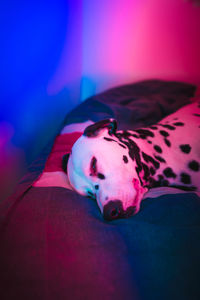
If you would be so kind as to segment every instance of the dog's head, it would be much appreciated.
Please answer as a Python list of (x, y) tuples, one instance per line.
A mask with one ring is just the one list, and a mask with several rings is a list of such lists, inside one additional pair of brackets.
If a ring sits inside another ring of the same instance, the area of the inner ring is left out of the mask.
[(117, 127), (117, 122), (113, 119), (108, 119), (92, 124), (86, 128), (83, 134), (75, 143), (72, 148), (72, 151), (67, 161), (65, 155), (64, 162), (71, 186), (80, 194), (89, 196), (96, 199), (99, 207), (105, 219), (110, 220), (130, 216), (138, 212), (140, 207), (140, 204), (143, 194), (148, 190), (142, 186), (141, 181), (136, 170), (136, 162), (129, 156), (129, 149), (125, 143), (117, 137), (116, 131)]

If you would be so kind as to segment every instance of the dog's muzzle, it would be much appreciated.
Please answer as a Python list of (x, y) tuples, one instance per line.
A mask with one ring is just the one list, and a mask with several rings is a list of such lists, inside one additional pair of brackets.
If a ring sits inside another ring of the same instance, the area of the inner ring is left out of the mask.
[(109, 221), (121, 218), (127, 218), (133, 215), (134, 215), (135, 211), (136, 208), (133, 206), (128, 207), (125, 211), (123, 208), (123, 206), (121, 201), (119, 200), (112, 200), (114, 201), (110, 201), (104, 206), (103, 211), (103, 215), (104, 219)]

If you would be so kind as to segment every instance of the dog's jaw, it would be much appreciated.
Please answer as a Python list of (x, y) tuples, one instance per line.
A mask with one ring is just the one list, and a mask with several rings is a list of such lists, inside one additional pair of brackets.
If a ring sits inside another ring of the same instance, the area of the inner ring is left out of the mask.
[(134, 200), (134, 205), (136, 209), (135, 210), (135, 215), (140, 209), (140, 205), (145, 193), (149, 191), (148, 190), (146, 187), (141, 186), (141, 185), (138, 179), (134, 178), (133, 179), (133, 186), (136, 192), (136, 196)]

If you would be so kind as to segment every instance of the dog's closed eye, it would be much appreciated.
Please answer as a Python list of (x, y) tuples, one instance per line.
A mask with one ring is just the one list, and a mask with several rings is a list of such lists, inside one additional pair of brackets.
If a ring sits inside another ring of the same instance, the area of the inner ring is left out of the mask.
[(90, 176), (95, 176), (97, 173), (97, 161), (96, 157), (92, 157), (92, 159), (90, 165), (90, 173), (91, 171)]

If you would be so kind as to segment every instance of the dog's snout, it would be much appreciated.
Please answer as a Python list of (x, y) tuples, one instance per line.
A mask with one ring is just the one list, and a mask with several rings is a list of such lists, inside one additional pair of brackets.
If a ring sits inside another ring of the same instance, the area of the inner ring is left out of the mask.
[(104, 207), (103, 211), (103, 215), (104, 219), (109, 220), (113, 220), (121, 217), (123, 211), (122, 202), (119, 200), (112, 200), (114, 201), (109, 201)]
[(108, 221), (114, 220), (120, 218), (127, 218), (134, 215), (137, 211), (135, 206), (132, 206), (128, 207), (125, 211), (123, 208), (122, 201), (118, 200), (114, 200), (110, 201), (104, 206), (103, 211), (103, 216), (105, 220), (110, 220)]

